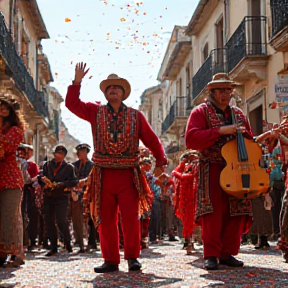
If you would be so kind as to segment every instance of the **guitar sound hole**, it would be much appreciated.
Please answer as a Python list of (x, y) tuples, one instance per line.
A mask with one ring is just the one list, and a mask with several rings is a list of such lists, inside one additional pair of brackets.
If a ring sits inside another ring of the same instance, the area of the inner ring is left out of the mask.
[(259, 183), (259, 186), (264, 186), (264, 183)]
[(231, 185), (230, 184), (226, 184), (226, 186), (228, 189)]

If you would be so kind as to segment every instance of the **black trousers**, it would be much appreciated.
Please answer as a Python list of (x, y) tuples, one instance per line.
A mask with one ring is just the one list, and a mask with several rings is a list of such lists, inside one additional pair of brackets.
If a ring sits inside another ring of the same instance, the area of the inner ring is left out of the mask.
[(27, 223), (23, 227), (26, 228), (24, 232), (24, 239), (28, 237), (30, 241), (30, 245), (35, 245), (36, 239), (38, 237), (39, 231), (39, 212), (35, 204), (35, 196), (34, 191), (35, 191), (31, 184), (25, 184), (24, 186), (23, 193), (23, 197), (21, 207), (22, 211), (23, 223), (29, 222), (27, 227)]
[(69, 230), (69, 224), (67, 215), (69, 206), (70, 192), (69, 194), (65, 194), (57, 198), (55, 198), (48, 196), (44, 196), (44, 216), (46, 227), (47, 232), (47, 236), (51, 243), (51, 250), (57, 250), (57, 239), (58, 239), (56, 223), (59, 230), (63, 237), (66, 248), (71, 246), (71, 236)]
[(284, 184), (284, 180), (275, 180), (274, 183), (272, 191), (270, 193), (271, 198), (273, 202), (273, 205), (271, 209), (273, 222), (273, 230), (274, 234), (280, 234), (280, 213), (282, 205), (282, 201), (284, 194), (285, 188)]
[(88, 240), (88, 245), (93, 245), (93, 246), (95, 245), (96, 247), (97, 243), (97, 239), (99, 243), (99, 236), (97, 231), (95, 227), (92, 219), (90, 218), (88, 222), (89, 229)]

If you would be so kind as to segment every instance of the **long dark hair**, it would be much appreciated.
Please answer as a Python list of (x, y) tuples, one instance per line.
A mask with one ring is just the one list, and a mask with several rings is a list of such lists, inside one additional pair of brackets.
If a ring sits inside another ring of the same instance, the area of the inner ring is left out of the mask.
[[(19, 109), (16, 110), (12, 105), (8, 105), (11, 104), (5, 101), (1, 101), (1, 104), (6, 106), (9, 110), (9, 114), (7, 117), (3, 117), (3, 130), (7, 130), (6, 131), (13, 126), (15, 126), (20, 127), (23, 131), (24, 129), (24, 121)], [(18, 102), (17, 104), (19, 105)], [(15, 104), (14, 106), (16, 106)]]

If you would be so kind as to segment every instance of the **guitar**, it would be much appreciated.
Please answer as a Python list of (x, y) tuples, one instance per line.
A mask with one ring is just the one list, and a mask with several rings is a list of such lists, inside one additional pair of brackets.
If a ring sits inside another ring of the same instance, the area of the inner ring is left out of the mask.
[[(269, 175), (264, 168), (259, 166), (259, 161), (262, 156), (262, 149), (258, 144), (251, 139), (244, 138), (239, 127), (237, 130), (236, 139), (229, 142), (224, 145), (221, 150), (222, 155), (226, 162), (225, 168), (221, 171), (220, 178), (220, 186), (225, 192), (237, 198), (245, 199), (244, 198), (250, 199), (254, 198), (263, 193), (267, 193), (270, 185), (269, 180)], [(232, 115), (234, 124), (237, 123), (234, 113)]]

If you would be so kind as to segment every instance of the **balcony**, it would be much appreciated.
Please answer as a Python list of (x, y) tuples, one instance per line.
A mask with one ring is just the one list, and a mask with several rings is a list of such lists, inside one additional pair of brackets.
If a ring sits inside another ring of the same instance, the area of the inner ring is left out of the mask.
[(288, 0), (270, 0), (271, 13), (272, 17), (272, 33), (270, 41), (271, 46), (277, 51), (286, 52), (288, 51)]
[(7, 28), (3, 14), (0, 14), (0, 55), (5, 63), (5, 74), (11, 77), (13, 80), (17, 89), (22, 93), (24, 93), (27, 98), (34, 108), (34, 109), (39, 115), (44, 117), (48, 117), (48, 106), (44, 98), (44, 93), (40, 91), (36, 90), (32, 76), (29, 73), (24, 63), (22, 58), (17, 54), (11, 35)]
[(192, 95), (195, 103), (195, 99), (199, 97), (204, 96), (204, 89), (209, 81), (211, 81), (214, 74), (222, 72), (227, 73), (228, 68), (227, 57), (227, 49), (225, 48), (218, 48), (212, 50), (209, 56), (197, 72), (192, 79), (192, 88), (193, 86)]
[(187, 120), (188, 115), (188, 111), (186, 109), (186, 96), (177, 96), (176, 99), (170, 108), (169, 114), (167, 115), (165, 119), (162, 123), (162, 135), (166, 132), (173, 134), (178, 134), (181, 127), (185, 127)]
[(268, 61), (266, 37), (266, 17), (262, 16), (246, 16), (240, 24), (225, 46), (228, 52), (228, 71), (232, 79), (236, 81), (240, 81), (247, 78), (251, 74), (253, 74), (260, 79), (265, 79), (266, 66)]

